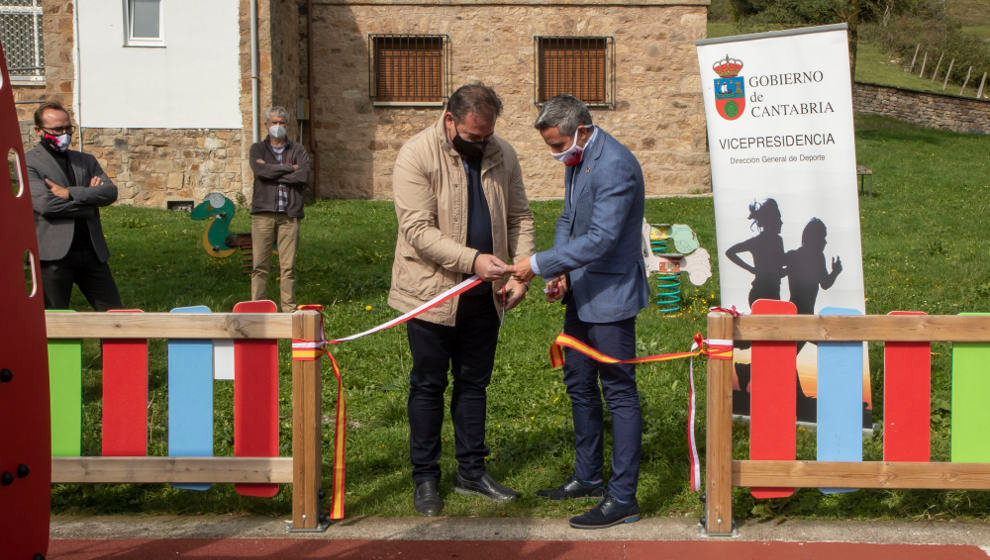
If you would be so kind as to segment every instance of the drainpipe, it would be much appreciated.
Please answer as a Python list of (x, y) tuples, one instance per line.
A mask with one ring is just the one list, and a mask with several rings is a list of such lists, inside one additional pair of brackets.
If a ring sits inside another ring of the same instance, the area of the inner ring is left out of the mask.
[(84, 151), (82, 116), (81, 81), (81, 62), (78, 1), (73, 0), (74, 52), (74, 76), (75, 84), (74, 91), (75, 113), (79, 131), (78, 137), (79, 151)]
[(313, 20), (314, 16), (312, 0), (307, 0), (307, 34), (306, 41), (307, 63), (307, 97), (309, 105), (309, 152), (311, 163), (311, 182), (314, 200), (318, 196), (319, 192), (318, 186), (319, 182), (320, 159), (317, 147), (314, 106), (313, 87)]
[(250, 45), (251, 67), (251, 84), (252, 106), (252, 142), (256, 144), (259, 140), (258, 125), (259, 114), (258, 63), (257, 4), (257, 0), (250, 0)]

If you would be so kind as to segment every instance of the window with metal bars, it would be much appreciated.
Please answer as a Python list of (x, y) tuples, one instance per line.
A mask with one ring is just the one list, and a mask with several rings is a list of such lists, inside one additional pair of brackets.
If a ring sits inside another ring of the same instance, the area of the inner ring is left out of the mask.
[(375, 104), (442, 104), (448, 96), (450, 77), (449, 39), (447, 35), (369, 35), (370, 95)]
[(0, 39), (2, 43), (11, 80), (16, 81), (43, 82), (45, 78), (45, 67), (41, 0), (0, 0)]
[(534, 36), (534, 49), (536, 53), (535, 68), (535, 102), (539, 104), (556, 95), (564, 93), (572, 95), (582, 100), (586, 105), (591, 106), (614, 108), (615, 75), (614, 40), (610, 37), (544, 36)]

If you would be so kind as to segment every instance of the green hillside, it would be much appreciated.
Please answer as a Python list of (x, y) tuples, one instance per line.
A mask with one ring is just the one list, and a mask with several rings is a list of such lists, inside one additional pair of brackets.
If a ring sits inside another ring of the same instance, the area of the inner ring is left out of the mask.
[[(953, 80), (943, 89), (942, 85), (950, 60), (943, 60), (937, 77), (933, 80), (932, 73), (938, 64), (939, 53), (936, 45), (921, 45), (913, 72), (906, 71), (911, 64), (911, 53), (907, 55), (892, 54), (880, 43), (877, 25), (865, 24), (861, 28), (857, 52), (855, 80), (917, 90), (975, 97), (983, 72), (990, 71), (990, 67), (982, 68), (974, 67), (966, 89), (961, 89), (961, 82), (966, 69), (959, 70), (958, 64), (953, 71)], [(730, 0), (713, 0), (709, 13), (708, 37), (712, 38), (780, 29), (795, 26), (770, 23), (753, 18), (740, 22), (733, 21)], [(950, 17), (962, 24), (961, 31), (964, 36), (976, 37), (990, 44), (990, 0), (958, 0), (947, 3), (947, 10)], [(918, 77), (926, 49), (928, 53), (924, 76)], [(983, 97), (990, 97), (990, 83), (984, 87)]]

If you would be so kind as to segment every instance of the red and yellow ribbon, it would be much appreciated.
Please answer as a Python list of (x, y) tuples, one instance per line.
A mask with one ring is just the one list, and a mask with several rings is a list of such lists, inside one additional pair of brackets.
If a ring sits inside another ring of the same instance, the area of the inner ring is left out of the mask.
[(690, 384), (688, 429), (690, 474), (691, 490), (697, 492), (700, 488), (700, 466), (695, 435), (696, 400), (694, 387), (693, 358), (700, 355), (705, 355), (712, 359), (732, 360), (733, 341), (729, 340), (704, 339), (700, 333), (695, 334), (691, 349), (687, 352), (654, 355), (621, 360), (607, 355), (572, 336), (561, 333), (556, 338), (550, 348), (551, 366), (556, 368), (564, 365), (564, 347), (577, 351), (600, 363), (613, 364), (636, 364), (669, 361), (686, 358), (690, 358), (689, 369)]
[(620, 360), (607, 355), (572, 336), (562, 333), (555, 338), (550, 350), (551, 365), (555, 368), (562, 367), (564, 363), (563, 347), (567, 347), (577, 351), (601, 363), (614, 364), (636, 364), (668, 361), (692, 357), (700, 355), (707, 355), (716, 359), (732, 359), (732, 345), (711, 345), (698, 333), (694, 337), (698, 349), (686, 352), (654, 355)]

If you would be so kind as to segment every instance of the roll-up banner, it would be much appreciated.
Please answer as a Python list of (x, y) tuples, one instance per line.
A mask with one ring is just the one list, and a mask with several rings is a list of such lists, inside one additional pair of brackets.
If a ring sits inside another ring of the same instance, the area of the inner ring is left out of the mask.
[[(711, 162), (722, 307), (733, 306), (746, 313), (757, 299), (791, 301), (798, 313), (813, 314), (830, 307), (865, 312), (851, 87), (846, 24), (833, 25), (697, 41)], [(817, 345), (799, 342), (797, 412), (799, 423), (816, 421)], [(749, 415), (750, 349), (736, 348), (734, 414)], [(871, 427), (871, 401), (868, 368), (864, 355), (863, 428)]]

